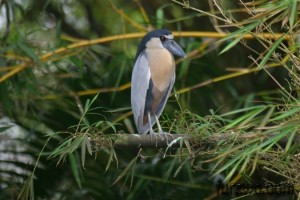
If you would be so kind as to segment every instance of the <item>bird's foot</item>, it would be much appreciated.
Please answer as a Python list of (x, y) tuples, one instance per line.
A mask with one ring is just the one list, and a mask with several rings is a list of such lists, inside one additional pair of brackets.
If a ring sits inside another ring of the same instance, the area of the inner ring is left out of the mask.
[(152, 139), (152, 135), (155, 137), (156, 141), (156, 147), (157, 145), (157, 137), (160, 137), (161, 140), (165, 140), (166, 138), (167, 144), (168, 146), (169, 144), (169, 140), (172, 140), (170, 141), (174, 140), (174, 139), (173, 135), (167, 132), (162, 131), (162, 130), (157, 131), (159, 132), (154, 132), (153, 129), (151, 132), (150, 130), (151, 141)]
[(162, 141), (163, 139), (160, 133), (156, 132), (151, 129), (150, 132), (150, 140), (152, 140), (152, 136), (154, 136), (156, 143), (156, 148), (157, 146), (157, 136), (158, 138), (159, 136)]
[(174, 139), (173, 135), (171, 133), (167, 132), (165, 132), (161, 130), (160, 132), (159, 130), (159, 134), (164, 138), (162, 139), (166, 139), (167, 145), (169, 145), (169, 141), (173, 141)]

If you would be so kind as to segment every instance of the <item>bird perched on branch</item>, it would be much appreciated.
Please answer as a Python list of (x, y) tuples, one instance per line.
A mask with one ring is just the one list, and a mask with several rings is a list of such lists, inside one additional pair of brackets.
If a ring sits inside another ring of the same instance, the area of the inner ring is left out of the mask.
[(175, 63), (173, 55), (184, 57), (186, 56), (181, 47), (173, 40), (173, 36), (171, 32), (165, 29), (158, 29), (150, 32), (146, 34), (139, 45), (135, 59), (134, 70), (133, 68), (131, 83), (131, 104), (135, 123), (139, 133), (146, 133), (150, 131), (150, 134), (156, 134), (152, 128), (156, 122), (160, 133), (158, 134), (164, 134), (158, 120), (164, 108), (175, 81)]

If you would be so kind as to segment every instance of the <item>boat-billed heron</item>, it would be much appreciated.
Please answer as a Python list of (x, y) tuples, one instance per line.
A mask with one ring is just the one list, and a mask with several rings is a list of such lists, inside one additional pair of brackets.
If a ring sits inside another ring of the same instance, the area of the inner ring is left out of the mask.
[(150, 135), (155, 133), (152, 128), (156, 122), (160, 133), (160, 134), (164, 133), (162, 130), (158, 120), (166, 104), (175, 80), (175, 63), (173, 55), (184, 57), (186, 56), (181, 47), (173, 40), (173, 36), (171, 32), (165, 29), (160, 29), (149, 32), (145, 35), (140, 43), (136, 53), (135, 62), (132, 74), (131, 85), (131, 104), (135, 122), (137, 128), (139, 133), (146, 133), (150, 131)]

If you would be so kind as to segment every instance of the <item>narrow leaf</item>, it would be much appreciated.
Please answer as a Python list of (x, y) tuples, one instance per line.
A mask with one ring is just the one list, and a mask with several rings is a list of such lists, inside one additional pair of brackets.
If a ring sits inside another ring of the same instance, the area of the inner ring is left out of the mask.
[[(224, 127), (222, 131), (224, 131), (234, 127), (238, 124), (244, 121), (245, 120), (246, 122), (250, 120), (258, 114), (265, 110), (266, 107), (262, 107), (245, 114), (242, 116), (236, 119)], [(246, 123), (242, 123), (241, 125), (242, 125)]]
[(86, 149), (86, 139), (85, 136), (81, 144), (81, 163), (83, 168), (85, 169), (84, 165), (85, 163)]
[(27, 55), (32, 59), (35, 61), (38, 61), (39, 59), (35, 52), (34, 53), (33, 49), (29, 48), (26, 44), (23, 43), (23, 41), (18, 41), (18, 47)]
[(81, 187), (81, 181), (79, 169), (77, 162), (76, 156), (74, 154), (70, 154), (69, 159), (71, 167), (71, 169), (77, 184), (80, 189)]
[(244, 27), (237, 30), (238, 31), (234, 31), (234, 32), (229, 34), (217, 42), (220, 43), (227, 40), (232, 38), (238, 36), (244, 35), (248, 33), (253, 29), (258, 26), (261, 22), (259, 20), (255, 22)]
[(290, 16), (289, 18), (290, 30), (293, 30), (293, 25), (294, 27), (295, 20), (297, 16), (296, 14), (297, 10), (297, 1), (293, 1), (292, 3), (291, 1), (292, 6)]
[(282, 120), (288, 117), (290, 117), (295, 114), (295, 113), (300, 112), (300, 107), (295, 107), (287, 111), (284, 111), (283, 113), (272, 119), (270, 120), (273, 121)]
[(121, 173), (113, 183), (112, 185), (113, 185), (119, 181), (126, 173), (128, 171), (129, 171), (132, 166), (134, 166), (138, 158), (139, 157), (135, 157), (135, 158), (131, 160), (129, 164), (127, 166)]
[(236, 45), (243, 37), (243, 35), (242, 35), (238, 37), (228, 44), (219, 54), (220, 55), (224, 53)]
[(86, 147), (87, 149), (89, 154), (92, 155), (93, 151), (92, 153), (92, 149), (90, 139), (87, 135), (86, 137), (86, 141), (85, 139)]
[(278, 39), (274, 44), (270, 50), (268, 52), (263, 58), (261, 62), (259, 63), (258, 68), (258, 69), (262, 69), (263, 67), (269, 59), (273, 53), (277, 48), (282, 41), (286, 35), (286, 33), (284, 34), (279, 38)]
[(292, 131), (290, 135), (287, 143), (285, 147), (285, 152), (288, 152), (290, 148), (292, 143), (294, 140), (295, 134), (297, 133), (298, 129), (298, 127), (295, 127), (293, 131)]

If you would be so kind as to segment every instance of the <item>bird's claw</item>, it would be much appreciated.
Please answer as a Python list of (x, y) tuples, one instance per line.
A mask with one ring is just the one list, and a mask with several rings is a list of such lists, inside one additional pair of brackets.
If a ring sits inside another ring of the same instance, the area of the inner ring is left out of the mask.
[(174, 138), (173, 135), (167, 132), (164, 132), (160, 130), (159, 132), (150, 131), (151, 141), (152, 139), (152, 135), (155, 137), (156, 141), (156, 147), (157, 145), (157, 137), (158, 135), (163, 142), (166, 138), (167, 144), (168, 146), (169, 144), (169, 139), (171, 136), (171, 141), (175, 139)]

